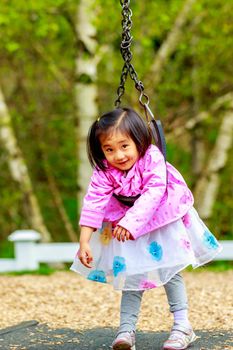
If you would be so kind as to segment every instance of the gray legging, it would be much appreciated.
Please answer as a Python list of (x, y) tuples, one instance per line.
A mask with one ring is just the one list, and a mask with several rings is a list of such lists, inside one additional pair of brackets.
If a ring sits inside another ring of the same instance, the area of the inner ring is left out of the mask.
[[(120, 321), (120, 325), (118, 333), (135, 331), (143, 293), (143, 291), (123, 291), (122, 294), (121, 304)], [(164, 287), (166, 292), (168, 301), (170, 308), (170, 312), (182, 310), (188, 308), (186, 289), (183, 280), (182, 276), (180, 274), (176, 274)]]

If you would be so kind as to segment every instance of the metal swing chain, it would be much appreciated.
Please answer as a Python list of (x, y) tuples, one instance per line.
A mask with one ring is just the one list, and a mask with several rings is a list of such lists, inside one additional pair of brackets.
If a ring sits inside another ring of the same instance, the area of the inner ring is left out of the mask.
[(118, 108), (121, 103), (121, 98), (125, 91), (125, 83), (128, 75), (128, 73), (135, 84), (135, 88), (140, 92), (139, 101), (142, 106), (143, 106), (148, 125), (151, 131), (153, 138), (163, 154), (166, 161), (166, 144), (165, 140), (162, 126), (160, 120), (155, 120), (154, 116), (149, 106), (149, 98), (144, 92), (144, 86), (142, 82), (138, 78), (136, 71), (131, 63), (132, 57), (132, 53), (130, 49), (133, 37), (131, 35), (130, 31), (132, 27), (132, 11), (129, 7), (130, 3), (130, 0), (119, 0), (122, 7), (122, 34), (121, 49), (120, 49), (124, 62), (123, 68), (121, 73), (120, 84), (117, 90), (117, 98), (115, 102), (115, 107)]
[(117, 98), (114, 105), (118, 108), (121, 103), (121, 98), (125, 91), (125, 83), (129, 72), (131, 79), (135, 82), (135, 87), (141, 94), (139, 99), (140, 103), (144, 106), (142, 99), (143, 95), (147, 100), (146, 104), (149, 100), (147, 95), (143, 93), (144, 89), (143, 83), (138, 78), (136, 71), (131, 63), (132, 57), (132, 53), (130, 49), (133, 37), (131, 35), (130, 31), (132, 27), (132, 22), (131, 18), (132, 14), (132, 11), (129, 6), (130, 4), (130, 0), (119, 0), (122, 7), (122, 38), (120, 50), (124, 63), (121, 74), (120, 82), (119, 86), (117, 90)]

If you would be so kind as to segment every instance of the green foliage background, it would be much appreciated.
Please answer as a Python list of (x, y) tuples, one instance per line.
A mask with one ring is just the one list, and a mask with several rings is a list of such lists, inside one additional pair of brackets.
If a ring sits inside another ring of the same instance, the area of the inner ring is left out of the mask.
[[(46, 225), (55, 240), (67, 240), (61, 220), (53, 202), (46, 174), (46, 165), (50, 169), (62, 196), (63, 202), (70, 219), (75, 227), (77, 220), (76, 187), (76, 169), (77, 165), (76, 154), (75, 115), (73, 98), (74, 70), (76, 52), (73, 28), (69, 22), (69, 17), (76, 8), (76, 3), (68, 1), (40, 1), (36, 2), (12, 1), (6, 1), (1, 4), (0, 23), (1, 36), (0, 51), (1, 62), (0, 79), (5, 95), (6, 101), (12, 117), (14, 130), (27, 163), (35, 192), (38, 198)], [(0, 216), (1, 234), (4, 238), (15, 229), (28, 228), (28, 214), (24, 204), (25, 200), (16, 183), (10, 178), (5, 151), (1, 147), (0, 165), (2, 172), (0, 179), (1, 196), (0, 207)]]
[[(13, 121), (13, 126), (28, 166), (35, 191), (40, 204), (45, 222), (56, 241), (67, 240), (62, 222), (54, 205), (48, 183), (46, 169), (52, 174), (61, 193), (65, 208), (75, 229), (78, 221), (76, 199), (77, 187), (76, 170), (77, 166), (76, 151), (77, 143), (75, 129), (76, 122), (74, 97), (75, 75), (75, 59), (81, 54), (75, 32), (76, 13), (80, 2), (72, 0), (40, 0), (34, 1), (10, 0), (1, 0), (0, 17), (0, 81)], [(148, 0), (144, 1), (132, 1), (133, 19), (133, 63), (140, 79), (144, 83), (146, 92), (150, 95), (152, 109), (160, 115), (167, 131), (171, 120), (179, 119), (183, 123), (194, 115), (197, 111), (208, 110), (215, 100), (233, 89), (233, 24), (232, 20), (233, 0), (225, 2), (218, 0), (200, 0), (196, 2), (183, 32), (182, 39), (167, 63), (162, 74), (161, 82), (156, 87), (149, 72), (157, 51), (169, 33), (178, 14), (184, 4), (183, 0)], [(96, 0), (92, 11), (96, 13), (95, 22), (97, 30), (97, 56), (105, 45), (106, 50), (100, 61), (98, 68), (98, 102), (100, 113), (113, 108), (122, 65), (119, 47), (121, 36), (121, 11), (119, 3), (111, 0)], [(7, 164), (5, 151), (0, 143), (0, 166), (1, 170), (0, 185), (0, 214), (1, 240), (4, 241), (9, 233), (16, 229), (28, 227), (28, 215), (25, 200), (17, 184), (11, 179)], [(214, 215), (208, 223), (213, 232), (221, 239), (233, 238), (233, 228), (232, 213), (233, 205), (232, 180), (233, 166), (232, 157), (229, 158), (226, 168), (221, 171), (221, 187), (214, 209)], [(168, 145), (168, 160), (180, 169), (192, 189), (198, 179), (192, 171), (191, 162), (192, 157), (190, 143), (192, 135), (187, 134), (177, 140), (173, 138)], [(222, 115), (213, 113), (201, 124), (207, 155), (215, 142)], [(138, 109), (137, 94), (132, 82), (128, 81), (123, 104), (129, 104)]]

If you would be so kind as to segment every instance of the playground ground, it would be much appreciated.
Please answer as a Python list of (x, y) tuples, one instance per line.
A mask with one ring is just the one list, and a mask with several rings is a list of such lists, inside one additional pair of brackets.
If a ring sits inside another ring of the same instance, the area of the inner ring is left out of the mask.
[[(87, 281), (73, 272), (57, 272), (49, 276), (37, 275), (11, 276), (7, 275), (0, 275), (0, 349), (7, 350), (47, 349), (78, 350), (100, 350), (109, 349), (118, 325), (119, 319), (120, 292), (114, 291), (111, 286)], [(190, 349), (208, 350), (227, 349), (233, 349), (233, 271), (219, 272), (212, 272), (200, 269), (197, 271), (184, 273), (190, 304), (190, 319), (199, 338)], [(168, 335), (172, 322), (163, 288), (159, 288), (145, 292), (138, 324), (137, 343), (137, 350), (156, 350), (161, 349), (162, 344)]]

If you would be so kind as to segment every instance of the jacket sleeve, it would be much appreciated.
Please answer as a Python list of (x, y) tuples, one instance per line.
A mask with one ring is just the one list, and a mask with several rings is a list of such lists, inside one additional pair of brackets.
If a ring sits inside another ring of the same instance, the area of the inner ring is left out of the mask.
[(145, 159), (145, 163), (143, 172), (142, 189), (141, 195), (135, 202), (133, 206), (126, 213), (124, 217), (120, 220), (118, 224), (128, 230), (135, 239), (147, 232), (143, 232), (145, 225), (154, 217), (156, 221), (156, 210), (160, 204), (165, 194), (166, 190), (167, 181), (166, 176), (166, 164), (163, 156), (160, 151), (156, 147), (146, 154)]
[(101, 228), (102, 224), (104, 218), (105, 210), (112, 195), (113, 191), (113, 185), (107, 176), (105, 172), (95, 169), (88, 187), (88, 189), (83, 201), (83, 205), (80, 218), (79, 224), (82, 226), (87, 226), (95, 228)]

